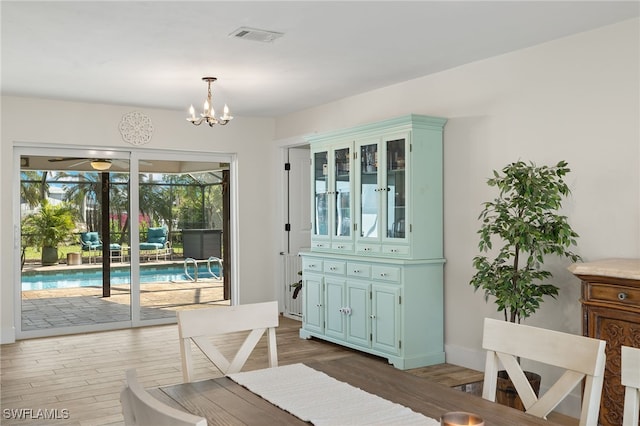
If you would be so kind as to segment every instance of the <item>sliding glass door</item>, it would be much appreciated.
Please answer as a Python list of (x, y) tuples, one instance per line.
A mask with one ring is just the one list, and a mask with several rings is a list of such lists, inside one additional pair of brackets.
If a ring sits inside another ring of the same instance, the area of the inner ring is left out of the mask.
[(225, 250), (223, 234), (223, 223), (228, 213), (224, 208), (224, 177), (230, 164), (213, 161), (167, 161), (161, 156), (150, 158), (146, 155), (138, 164), (138, 206), (137, 225), (139, 270), (140, 320), (175, 319), (175, 310), (190, 309), (230, 303), (230, 298), (225, 290), (225, 269), (223, 265), (223, 254)]
[(231, 303), (230, 272), (225, 270), (225, 255), (229, 255), (228, 208), (230, 157), (211, 157), (211, 161), (200, 161), (204, 156), (156, 152), (139, 153), (56, 149), (16, 148), (16, 161), (20, 162), (17, 193), (20, 243), (16, 253), (19, 258), (19, 289), (16, 301), (18, 338), (33, 337), (174, 322), (176, 310)]
[(94, 326), (101, 328), (110, 323), (125, 323), (131, 321), (130, 286), (130, 266), (124, 261), (123, 252), (129, 241), (127, 214), (129, 203), (129, 157), (100, 159), (95, 152), (59, 152), (55, 155), (20, 154), (20, 176), (19, 183), (20, 205), (20, 330), (36, 335), (45, 334), (51, 328), (72, 329)]

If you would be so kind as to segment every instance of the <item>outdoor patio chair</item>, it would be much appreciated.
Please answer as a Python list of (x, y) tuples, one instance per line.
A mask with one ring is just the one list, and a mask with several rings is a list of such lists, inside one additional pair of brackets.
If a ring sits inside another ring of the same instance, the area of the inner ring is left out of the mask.
[[(88, 252), (88, 259), (90, 265), (92, 262), (93, 257), (94, 263), (102, 250), (103, 244), (98, 232), (82, 232), (80, 235), (80, 241), (82, 248), (82, 250)], [(113, 253), (120, 252), (122, 249), (121, 245), (113, 242), (110, 246), (110, 255), (113, 259)]]
[(155, 260), (159, 260), (162, 257), (166, 258), (171, 255), (171, 246), (167, 236), (167, 229), (163, 227), (156, 228), (148, 228), (147, 233), (147, 242), (140, 242), (140, 251), (142, 256), (144, 251), (149, 261), (155, 255)]
[(126, 385), (121, 392), (120, 397), (125, 426), (145, 426), (149, 425), (160, 426), (164, 425), (169, 426), (207, 426), (207, 419), (179, 410), (168, 405), (155, 398), (145, 390), (143, 386), (138, 382), (135, 369), (130, 369), (126, 371)]
[[(200, 349), (219, 371), (225, 375), (239, 372), (246, 362), (263, 335), (267, 333), (268, 368), (278, 367), (276, 339), (276, 329), (279, 324), (279, 313), (277, 300), (268, 302), (190, 310), (177, 311), (178, 326), (184, 382), (191, 382), (193, 378), (193, 363), (191, 351), (191, 340)], [(230, 333), (241, 333), (250, 331), (238, 349), (230, 362), (225, 355), (230, 351), (228, 347), (220, 348), (230, 342), (227, 338), (219, 338)]]

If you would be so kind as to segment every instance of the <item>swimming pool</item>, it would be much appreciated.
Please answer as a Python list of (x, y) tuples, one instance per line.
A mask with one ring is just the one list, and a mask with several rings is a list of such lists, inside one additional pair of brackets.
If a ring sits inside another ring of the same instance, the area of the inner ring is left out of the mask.
[[(77, 270), (59, 271), (33, 274), (26, 272), (22, 274), (22, 291), (81, 287), (102, 286), (102, 273), (101, 269), (89, 270)], [(174, 265), (167, 267), (140, 267), (140, 283), (161, 282), (172, 282), (191, 281), (184, 273), (184, 267), (180, 265)], [(111, 285), (130, 284), (130, 274), (128, 268), (112, 268), (111, 273)], [(207, 265), (198, 265), (198, 279), (212, 278), (207, 269)], [(220, 266), (212, 263), (211, 271), (220, 277)], [(193, 275), (193, 265), (189, 265), (189, 274)]]

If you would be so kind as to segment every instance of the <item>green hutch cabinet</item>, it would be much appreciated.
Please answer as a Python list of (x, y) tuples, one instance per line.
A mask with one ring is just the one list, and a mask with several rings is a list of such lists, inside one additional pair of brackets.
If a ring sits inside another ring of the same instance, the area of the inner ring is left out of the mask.
[(311, 157), (311, 190), (312, 232), (310, 252), (301, 253), (303, 268), (303, 324), (299, 334), (303, 338), (315, 337), (388, 358), (396, 368), (407, 369), (444, 362), (443, 331), (443, 128), (447, 119), (415, 115), (410, 115), (376, 123), (310, 137)]

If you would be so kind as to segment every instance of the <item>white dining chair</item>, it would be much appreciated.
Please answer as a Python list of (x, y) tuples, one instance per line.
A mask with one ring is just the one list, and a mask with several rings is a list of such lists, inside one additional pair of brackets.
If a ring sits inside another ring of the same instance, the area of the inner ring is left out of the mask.
[(184, 412), (163, 403), (155, 398), (145, 390), (143, 386), (138, 382), (135, 369), (130, 369), (126, 371), (126, 385), (121, 392), (120, 397), (125, 426), (207, 426), (207, 419)]
[(640, 422), (640, 348), (634, 348), (626, 346), (621, 346), (621, 382), (625, 389), (624, 409), (623, 420), (623, 426), (637, 426)]
[[(597, 425), (604, 377), (606, 342), (602, 340), (566, 333), (486, 318), (484, 323), (483, 348), (487, 350), (483, 391), (483, 398), (495, 402), (497, 387), (497, 377), (500, 363), (508, 374), (528, 414), (544, 418), (577, 386), (584, 382), (584, 390), (582, 398), (582, 407), (579, 422), (581, 426)], [(565, 370), (562, 376), (538, 399), (520, 366), (519, 358), (526, 359), (558, 367)]]
[[(179, 311), (177, 313), (182, 363), (183, 377), (185, 382), (191, 382), (193, 375), (193, 365), (191, 349), (191, 340), (199, 348), (220, 372), (225, 375), (239, 372), (243, 367), (262, 336), (267, 332), (268, 360), (269, 367), (276, 367), (278, 363), (277, 356), (276, 335), (275, 330), (279, 324), (279, 313), (277, 301), (269, 302)], [(230, 361), (221, 351), (218, 344), (224, 340), (212, 338), (232, 333), (250, 331)]]

